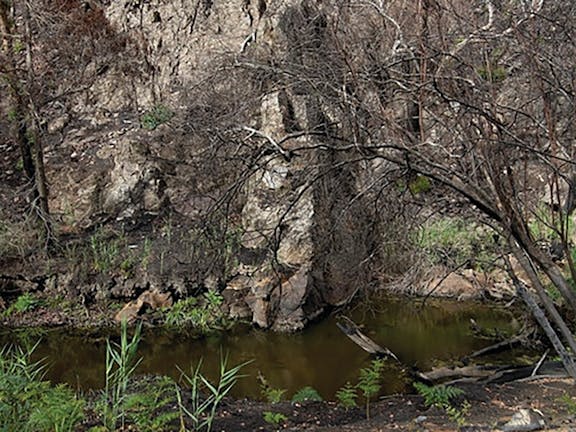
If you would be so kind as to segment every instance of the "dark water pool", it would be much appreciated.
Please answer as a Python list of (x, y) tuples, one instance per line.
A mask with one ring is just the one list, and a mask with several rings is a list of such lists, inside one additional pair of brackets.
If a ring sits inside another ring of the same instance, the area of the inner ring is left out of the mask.
[[(273, 387), (287, 389), (287, 397), (306, 385), (314, 387), (326, 398), (333, 398), (334, 392), (348, 381), (356, 383), (359, 368), (369, 365), (370, 356), (346, 337), (336, 326), (336, 318), (330, 317), (300, 333), (287, 335), (260, 331), (248, 327), (238, 328), (229, 333), (213, 335), (200, 340), (174, 333), (146, 331), (139, 350), (143, 360), (138, 373), (163, 374), (178, 378), (180, 374), (177, 367), (187, 371), (202, 358), (205, 375), (216, 377), (221, 353), (228, 353), (230, 365), (253, 360), (243, 371), (250, 376), (241, 380), (234, 390), (234, 395), (258, 397), (260, 392), (256, 378), (259, 370)], [(513, 314), (506, 309), (481, 304), (444, 301), (430, 301), (423, 308), (418, 300), (387, 298), (355, 309), (346, 315), (363, 326), (366, 334), (379, 344), (392, 350), (406, 367), (416, 366), (425, 370), (437, 362), (460, 358), (491, 343), (475, 336), (470, 329), (470, 319), (474, 319), (481, 327), (495, 329), (505, 334), (513, 332), (518, 326)], [(101, 388), (104, 382), (106, 338), (102, 337), (72, 335), (62, 330), (41, 331), (42, 340), (35, 353), (35, 358), (45, 358), (48, 364), (46, 377), (54, 382), (65, 382), (79, 389)], [(389, 360), (385, 374), (384, 394), (391, 394), (405, 390), (403, 366)], [(0, 336), (0, 345), (22, 341), (22, 333), (31, 341), (40, 336), (21, 331), (4, 331)]]

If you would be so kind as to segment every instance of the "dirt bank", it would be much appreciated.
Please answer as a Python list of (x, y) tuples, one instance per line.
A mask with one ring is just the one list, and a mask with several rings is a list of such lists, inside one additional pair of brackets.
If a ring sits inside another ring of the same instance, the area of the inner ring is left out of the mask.
[[(244, 400), (230, 401), (219, 411), (213, 430), (230, 432), (269, 431), (279, 430), (288, 431), (331, 432), (341, 431), (358, 432), (375, 432), (396, 430), (417, 431), (451, 431), (458, 430), (457, 425), (442, 411), (436, 408), (428, 408), (424, 405), (423, 398), (417, 395), (401, 395), (384, 398), (371, 406), (371, 417), (368, 421), (362, 409), (356, 408), (346, 411), (332, 402), (326, 403), (314, 402), (302, 404), (285, 403), (276, 405)], [(479, 385), (467, 385), (462, 387), (465, 391), (464, 397), (471, 405), (462, 430), (471, 431), (494, 431), (507, 422), (521, 409), (532, 409), (542, 413), (545, 424), (544, 430), (567, 431), (576, 430), (575, 402), (569, 403), (567, 399), (576, 395), (573, 380), (544, 378), (526, 382), (518, 382), (486, 387)], [(262, 415), (266, 411), (279, 412), (286, 416), (287, 420), (276, 427), (265, 422)]]

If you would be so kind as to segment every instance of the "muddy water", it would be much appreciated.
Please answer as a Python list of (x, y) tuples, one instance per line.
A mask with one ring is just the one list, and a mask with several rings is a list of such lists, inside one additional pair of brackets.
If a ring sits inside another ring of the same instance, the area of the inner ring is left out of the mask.
[[(288, 335), (263, 332), (247, 327), (197, 340), (181, 335), (162, 332), (146, 332), (139, 351), (143, 359), (139, 373), (163, 374), (178, 378), (178, 367), (187, 371), (202, 358), (206, 375), (216, 377), (221, 352), (229, 353), (230, 364), (253, 360), (243, 371), (250, 376), (240, 381), (234, 390), (236, 396), (260, 396), (256, 376), (259, 370), (274, 387), (287, 389), (287, 397), (306, 384), (314, 387), (326, 398), (332, 398), (336, 390), (348, 381), (356, 382), (359, 368), (366, 366), (371, 357), (342, 334), (335, 324), (335, 318), (330, 317), (301, 333)], [(375, 341), (393, 351), (406, 367), (414, 366), (425, 369), (440, 361), (460, 358), (490, 343), (475, 337), (470, 330), (470, 319), (474, 319), (482, 327), (496, 329), (505, 334), (514, 331), (518, 325), (510, 311), (481, 304), (431, 301), (422, 308), (417, 300), (395, 299), (388, 298), (366, 307), (359, 307), (346, 314), (364, 326), (365, 332)], [(42, 333), (42, 340), (35, 354), (36, 358), (47, 358), (47, 378), (55, 382), (65, 382), (82, 389), (103, 387), (105, 348), (105, 337), (71, 336), (60, 330), (49, 330)], [(390, 394), (405, 390), (403, 367), (389, 360), (385, 374), (384, 393)], [(18, 340), (14, 331), (0, 336), (0, 343), (4, 344)]]

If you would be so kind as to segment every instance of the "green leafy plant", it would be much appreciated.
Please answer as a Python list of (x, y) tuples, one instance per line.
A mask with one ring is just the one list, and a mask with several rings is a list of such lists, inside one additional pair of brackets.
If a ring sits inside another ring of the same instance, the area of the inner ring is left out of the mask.
[(125, 402), (126, 415), (130, 422), (137, 426), (139, 432), (159, 432), (172, 429), (168, 426), (179, 417), (178, 413), (172, 410), (174, 381), (169, 377), (162, 376), (155, 379), (137, 392), (127, 396)]
[(140, 119), (141, 124), (142, 128), (149, 130), (154, 130), (159, 126), (169, 121), (174, 115), (174, 113), (164, 105), (157, 105), (147, 112), (142, 115)]
[(13, 42), (13, 44), (12, 48), (14, 53), (17, 54), (21, 53), (25, 48), (24, 42), (20, 39), (16, 38)]
[(323, 399), (316, 389), (309, 386), (305, 386), (296, 392), (292, 397), (291, 402), (295, 403), (299, 403), (309, 401), (323, 401)]
[(267, 411), (263, 411), (263, 417), (265, 421), (269, 424), (276, 426), (277, 426), (286, 421), (287, 417), (283, 414), (278, 412)]
[(39, 432), (56, 432), (75, 431), (78, 424), (84, 417), (84, 411), (85, 402), (77, 398), (73, 391), (68, 386), (61, 384), (51, 388), (48, 383), (43, 383), (46, 388), (40, 397), (34, 408), (31, 412), (28, 424), (31, 430)]
[(370, 419), (370, 400), (373, 396), (377, 395), (381, 387), (381, 374), (384, 367), (384, 360), (378, 359), (371, 362), (370, 366), (360, 369), (360, 377), (357, 386), (364, 396), (366, 404), (366, 417)]
[(179, 327), (184, 326), (189, 319), (190, 314), (192, 310), (198, 308), (198, 299), (195, 297), (188, 297), (190, 298), (183, 299), (173, 304), (173, 306), (166, 310), (165, 323), (167, 326), (174, 327), (178, 326)]
[(117, 260), (120, 254), (120, 248), (116, 239), (106, 239), (99, 231), (90, 237), (90, 248), (92, 255), (92, 261), (94, 270), (101, 272), (106, 273), (114, 269)]
[(38, 246), (37, 229), (30, 222), (26, 221), (16, 222), (10, 221), (8, 215), (3, 212), (3, 209), (0, 209), (0, 256), (7, 257), (23, 257), (26, 253), (25, 251)]
[(285, 392), (286, 394), (286, 389), (273, 388), (261, 372), (259, 372), (257, 377), (259, 384), (261, 393), (263, 397), (268, 403), (275, 404), (279, 403), (283, 399)]
[(231, 229), (226, 231), (224, 240), (223, 261), (223, 267), (226, 275), (230, 275), (232, 271), (238, 264), (238, 255), (237, 253), (241, 245), (241, 241), (243, 233), (242, 229), (236, 228), (238, 229)]
[(460, 406), (456, 406), (452, 405), (444, 408), (449, 418), (457, 424), (459, 428), (465, 425), (467, 421), (468, 416), (471, 406), (468, 401), (464, 401)]
[(464, 394), (463, 390), (456, 387), (439, 385), (437, 386), (428, 386), (419, 382), (415, 382), (413, 385), (419, 394), (424, 397), (424, 402), (426, 406), (434, 406), (440, 408), (442, 408), (448, 405), (456, 398)]
[(17, 298), (15, 302), (10, 305), (3, 313), (6, 317), (10, 316), (14, 313), (21, 313), (33, 310), (40, 306), (43, 302), (31, 293), (24, 293)]
[(497, 256), (492, 237), (489, 229), (462, 219), (444, 217), (435, 219), (429, 221), (419, 229), (416, 241), (417, 246), (424, 252), (427, 259), (434, 265), (438, 264), (456, 267), (466, 264), (472, 268), (478, 268), (489, 271), (493, 266)]
[(223, 399), (232, 389), (239, 379), (245, 376), (240, 374), (240, 370), (246, 365), (250, 363), (250, 360), (228, 369), (228, 356), (221, 356), (218, 382), (213, 384), (201, 373), (202, 361), (200, 361), (196, 367), (191, 367), (191, 374), (189, 375), (181, 371), (183, 381), (190, 387), (191, 395), (188, 406), (182, 400), (179, 390), (177, 390), (178, 406), (181, 413), (189, 418), (192, 422), (194, 431), (204, 430), (210, 432), (217, 408)]
[(27, 350), (17, 347), (10, 348), (4, 347), (0, 352), (0, 424), (5, 431), (39, 432), (73, 432), (83, 417), (84, 401), (76, 397), (66, 385), (51, 386), (49, 382), (42, 381), (43, 369), (41, 362), (31, 362), (31, 356), (37, 345)]
[(181, 328), (190, 327), (194, 328), (202, 333), (207, 333), (214, 330), (225, 328), (229, 325), (229, 321), (220, 308), (223, 302), (223, 298), (221, 294), (213, 291), (208, 291), (201, 297), (191, 297), (178, 301), (170, 308), (166, 310), (165, 321), (167, 326)]
[(560, 397), (559, 396), (558, 401), (564, 405), (569, 413), (569, 414), (574, 415), (576, 415), (576, 399), (568, 394), (569, 393), (565, 393)]
[(336, 397), (339, 404), (347, 410), (351, 408), (354, 408), (358, 406), (357, 401), (356, 403), (358, 397), (357, 388), (347, 381), (346, 385), (339, 389), (336, 393)]
[(275, 404), (280, 402), (283, 398), (285, 393), (286, 393), (286, 389), (268, 388), (264, 393), (264, 395), (266, 399), (269, 403)]
[(414, 195), (427, 192), (431, 190), (432, 184), (429, 178), (425, 176), (421, 175), (417, 175), (413, 180), (409, 182), (408, 187), (411, 193)]
[(0, 353), (0, 402), (0, 423), (4, 426), (5, 430), (16, 430), (21, 429), (40, 394), (44, 390), (40, 384), (43, 366), (38, 362), (33, 364), (29, 359), (36, 346), (26, 351), (19, 347), (4, 347)]
[(561, 232), (565, 232), (568, 238), (573, 238), (575, 229), (574, 222), (571, 218), (564, 218), (559, 217), (558, 213), (554, 212), (547, 206), (541, 206), (535, 210), (529, 221), (528, 226), (530, 234), (535, 241), (548, 243), (560, 239), (559, 235)]
[(111, 342), (108, 338), (106, 349), (106, 370), (104, 395), (105, 399), (102, 410), (103, 412), (103, 422), (106, 428), (111, 431), (115, 430), (119, 421), (122, 428), (124, 428), (126, 415), (126, 401), (128, 384), (141, 360), (136, 357), (138, 345), (141, 339), (141, 322), (137, 325), (131, 339), (128, 337), (128, 325), (124, 319), (121, 325), (120, 343)]
[(413, 385), (419, 394), (424, 397), (424, 402), (427, 407), (433, 406), (445, 411), (448, 416), (460, 426), (464, 425), (471, 405), (466, 400), (459, 406), (455, 405), (455, 399), (456, 399), (464, 394), (463, 390), (457, 387), (440, 385), (436, 386), (428, 386), (419, 382), (415, 382)]
[(499, 83), (503, 81), (507, 78), (507, 71), (504, 67), (498, 66), (493, 66), (488, 68), (486, 67), (481, 67), (476, 70), (478, 74), (482, 79), (491, 83)]
[(9, 121), (13, 122), (18, 120), (18, 112), (14, 109), (10, 109), (7, 113), (7, 117)]

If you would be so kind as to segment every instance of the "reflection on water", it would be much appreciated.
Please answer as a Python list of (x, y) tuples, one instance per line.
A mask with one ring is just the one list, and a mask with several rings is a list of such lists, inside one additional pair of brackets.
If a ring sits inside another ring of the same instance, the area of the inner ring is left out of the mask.
[[(243, 370), (249, 376), (238, 383), (234, 390), (236, 396), (260, 397), (256, 378), (257, 372), (261, 371), (273, 387), (288, 389), (288, 396), (307, 384), (314, 387), (326, 398), (333, 398), (334, 392), (348, 381), (356, 382), (359, 368), (366, 366), (371, 357), (342, 334), (335, 324), (335, 318), (330, 317), (300, 333), (287, 335), (265, 332), (248, 328), (238, 328), (231, 333), (214, 335), (198, 340), (181, 335), (162, 332), (146, 332), (139, 350), (143, 360), (138, 372), (170, 375), (179, 378), (178, 366), (186, 372), (202, 358), (205, 374), (213, 379), (217, 374), (221, 353), (229, 353), (229, 364), (233, 365), (250, 360), (254, 361)], [(423, 309), (416, 300), (388, 298), (370, 306), (357, 308), (348, 315), (358, 323), (363, 325), (367, 335), (396, 354), (405, 366), (416, 366), (421, 369), (431, 367), (434, 361), (458, 358), (486, 346), (488, 342), (475, 338), (469, 328), (471, 317), (484, 328), (497, 328), (504, 333), (512, 331), (515, 323), (510, 312), (481, 304), (431, 301)], [(95, 338), (84, 336), (71, 336), (60, 330), (48, 330), (44, 334), (34, 358), (46, 358), (48, 363), (47, 378), (55, 382), (67, 382), (75, 388), (85, 389), (102, 387), (104, 382), (105, 337)], [(404, 391), (402, 366), (390, 360), (385, 373), (384, 393), (389, 394)], [(15, 332), (0, 334), (0, 343), (4, 344), (18, 341)]]

